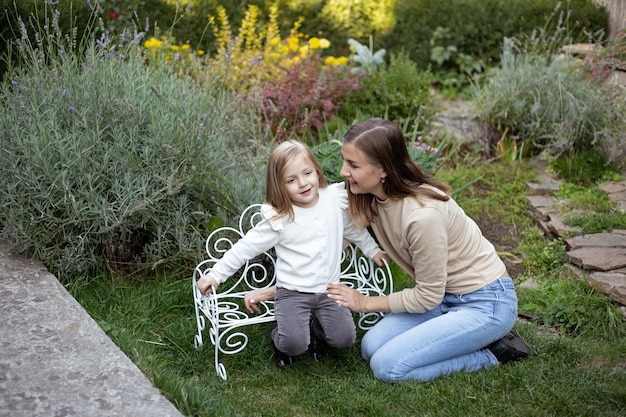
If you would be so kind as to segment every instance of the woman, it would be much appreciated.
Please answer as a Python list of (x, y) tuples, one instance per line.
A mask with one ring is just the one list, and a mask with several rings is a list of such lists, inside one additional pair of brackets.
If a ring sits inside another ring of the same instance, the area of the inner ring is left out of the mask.
[(448, 185), (425, 173), (412, 161), (406, 148), (406, 139), (399, 128), (387, 120), (374, 118), (355, 125), (344, 136), (342, 145), (343, 165), (340, 173), (348, 180), (350, 214), (358, 227), (371, 226), (382, 247), (393, 260), (415, 280), (415, 286), (386, 296), (368, 298), (342, 284), (329, 285), (328, 296), (354, 312), (391, 312), (362, 337), (362, 356), (368, 360), (375, 376), (384, 381), (418, 380), (425, 381), (460, 371), (473, 371), (529, 356), (530, 350), (520, 337), (511, 332), (517, 316), (517, 299), (513, 283), (492, 244), (484, 238), (476, 223), (468, 217), (450, 196)]

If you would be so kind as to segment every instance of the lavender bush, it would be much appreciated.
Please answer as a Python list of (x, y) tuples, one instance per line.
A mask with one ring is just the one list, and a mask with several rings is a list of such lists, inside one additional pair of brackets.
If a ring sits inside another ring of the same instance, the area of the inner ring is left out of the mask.
[(193, 265), (198, 253), (208, 225), (234, 218), (247, 204), (261, 200), (262, 187), (256, 183), (262, 166), (255, 161), (257, 154), (264, 159), (263, 149), (250, 138), (261, 137), (248, 126), (255, 126), (245, 108), (219, 88), (197, 89), (191, 81), (174, 77), (165, 65), (147, 64), (142, 52), (143, 33), (110, 38), (106, 34), (83, 45), (76, 45), (75, 33), (62, 33), (57, 24), (58, 11), (54, 10), (48, 23), (42, 28), (21, 19), (21, 35), (11, 45), (18, 50), (19, 60), (11, 63), (6, 82), (0, 85), (0, 178), (0, 217), (1, 237), (12, 240), (17, 251), (38, 258), (58, 274), (73, 274), (96, 269), (135, 271), (160, 265)]

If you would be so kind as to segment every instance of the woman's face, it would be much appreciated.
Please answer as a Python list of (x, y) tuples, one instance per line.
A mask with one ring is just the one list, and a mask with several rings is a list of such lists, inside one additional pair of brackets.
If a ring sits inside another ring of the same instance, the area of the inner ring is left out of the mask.
[(382, 185), (381, 179), (387, 176), (382, 167), (370, 163), (363, 152), (351, 143), (343, 143), (342, 148), (343, 164), (340, 173), (340, 175), (346, 178), (351, 192), (355, 194), (372, 194), (382, 200), (387, 198)]

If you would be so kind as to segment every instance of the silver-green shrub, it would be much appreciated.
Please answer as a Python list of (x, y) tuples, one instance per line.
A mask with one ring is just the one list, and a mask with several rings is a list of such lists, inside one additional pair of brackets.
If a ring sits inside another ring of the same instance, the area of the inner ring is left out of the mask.
[(219, 222), (229, 223), (249, 203), (262, 201), (263, 184), (262, 165), (257, 159), (265, 160), (264, 149), (255, 141), (254, 121), (242, 105), (217, 87), (201, 90), (190, 81), (171, 75), (167, 63), (148, 62), (140, 52), (141, 32), (128, 41), (124, 35), (114, 40), (105, 36), (77, 46), (73, 33), (63, 33), (55, 24), (56, 11), (46, 26), (40, 28), (21, 20), (21, 37), (11, 44), (18, 51), (19, 60), (11, 64), (6, 80), (0, 85), (0, 178), (0, 236), (13, 242), (17, 251), (41, 260), (57, 273), (70, 275), (96, 269), (121, 269), (133, 271), (165, 265), (193, 266), (209, 225)]
[(624, 100), (616, 100), (606, 92), (613, 88), (588, 78), (583, 67), (570, 56), (547, 56), (517, 53), (513, 39), (505, 39), (501, 63), (501, 67), (488, 72), (483, 83), (473, 90), (474, 99), (483, 116), (502, 132), (507, 131), (512, 133), (517, 141), (527, 143), (526, 149), (534, 149), (535, 154), (545, 149), (551, 156), (558, 156), (566, 153), (593, 150), (605, 153), (610, 160), (623, 154), (625, 140), (623, 118), (616, 116), (624, 112)]

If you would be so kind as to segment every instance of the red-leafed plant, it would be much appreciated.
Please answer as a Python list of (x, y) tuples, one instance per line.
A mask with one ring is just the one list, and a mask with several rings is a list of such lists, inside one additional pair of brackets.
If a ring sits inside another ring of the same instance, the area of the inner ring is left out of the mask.
[(279, 141), (294, 137), (302, 139), (307, 133), (321, 128), (328, 121), (335, 117), (339, 108), (341, 99), (360, 88), (359, 76), (351, 73), (347, 66), (323, 66), (319, 57), (314, 56), (288, 67), (282, 67), (282, 76), (278, 76), (265, 84), (262, 94), (263, 109), (266, 123)]

